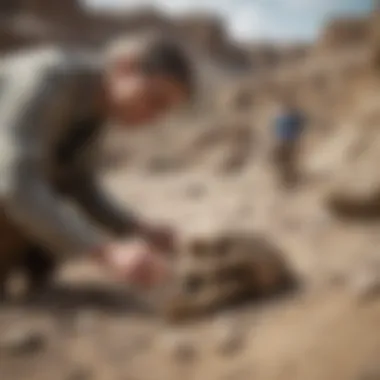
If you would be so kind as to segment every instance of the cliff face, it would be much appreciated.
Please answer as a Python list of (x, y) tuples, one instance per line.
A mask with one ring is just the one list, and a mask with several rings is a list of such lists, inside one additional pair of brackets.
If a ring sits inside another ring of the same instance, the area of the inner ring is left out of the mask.
[[(272, 67), (280, 63), (283, 57), (274, 47), (254, 48), (254, 52), (231, 41), (222, 20), (215, 16), (207, 14), (189, 14), (184, 17), (170, 18), (153, 9), (143, 9), (131, 12), (103, 13), (91, 11), (83, 8), (77, 0), (2, 0), (0, 6), (0, 51), (10, 50), (23, 46), (51, 41), (70, 43), (78, 45), (99, 47), (109, 39), (122, 33), (149, 28), (164, 30), (179, 36), (197, 52), (208, 55), (220, 64), (226, 64), (240, 69), (245, 68)], [(299, 55), (290, 53), (295, 58)]]
[(371, 47), (373, 43), (380, 45), (380, 3), (375, 0), (373, 10), (367, 15), (360, 17), (344, 17), (333, 20), (325, 27), (315, 46), (314, 50), (322, 54), (327, 54), (339, 50), (356, 48), (361, 47)]
[(338, 47), (342, 47), (362, 44), (369, 40), (371, 33), (371, 29), (370, 24), (366, 18), (354, 18), (348, 19), (344, 19), (336, 20), (330, 23), (325, 30), (319, 42), (319, 47), (322, 49), (332, 49)]
[(10, 50), (22, 46), (50, 41), (73, 43), (85, 46), (100, 46), (109, 39), (119, 34), (146, 28), (152, 28), (169, 31), (187, 40), (189, 44), (197, 50), (207, 53), (219, 60), (245, 66), (249, 64), (246, 53), (230, 42), (222, 22), (213, 16), (194, 15), (181, 19), (172, 19), (165, 16), (153, 9), (144, 9), (132, 12), (106, 13), (91, 12), (81, 6), (77, 0), (3, 0), (0, 5), (0, 16), (2, 20), (0, 28), (0, 50)]

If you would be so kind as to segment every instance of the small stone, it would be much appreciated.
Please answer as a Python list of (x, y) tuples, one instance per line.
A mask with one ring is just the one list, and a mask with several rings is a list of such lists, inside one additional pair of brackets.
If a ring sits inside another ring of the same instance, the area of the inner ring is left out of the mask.
[(186, 196), (192, 199), (198, 199), (202, 197), (206, 193), (206, 189), (204, 185), (200, 184), (191, 184), (193, 185), (189, 185), (185, 190)]
[(180, 363), (187, 363), (192, 362), (196, 359), (197, 351), (195, 345), (191, 340), (184, 336), (182, 336), (175, 334), (177, 335), (170, 336), (167, 342), (171, 354), (176, 361)]
[(136, 335), (138, 336), (126, 337), (125, 342), (120, 342), (114, 346), (111, 355), (113, 360), (120, 361), (125, 360), (125, 358), (131, 356), (135, 356), (142, 353), (146, 351), (151, 347), (152, 343), (152, 337), (145, 335)]
[(252, 204), (248, 203), (246, 203), (238, 206), (238, 208), (236, 212), (236, 216), (240, 218), (247, 218), (252, 216), (254, 210)]
[(362, 300), (364, 300), (380, 295), (380, 276), (372, 270), (367, 270), (359, 274), (353, 279), (352, 284), (352, 288), (356, 296)]
[(96, 328), (97, 317), (95, 312), (90, 311), (83, 311), (78, 314), (76, 321), (76, 329), (78, 333), (89, 333), (95, 330)]
[(147, 169), (150, 174), (161, 174), (175, 171), (179, 168), (180, 164), (179, 164), (178, 160), (175, 159), (171, 157), (154, 157), (148, 162)]
[(39, 352), (44, 349), (46, 343), (46, 339), (42, 333), (30, 330), (16, 330), (10, 332), (0, 340), (0, 350), (7, 354), (18, 356), (21, 355), (33, 354)]
[(237, 369), (233, 371), (231, 371), (221, 376), (220, 380), (237, 380), (235, 379), (244, 380), (251, 380), (252, 378), (252, 376), (250, 370), (246, 368), (240, 368), (242, 369)]
[(89, 380), (93, 378), (93, 374), (91, 370), (86, 368), (79, 367), (77, 368), (73, 368), (65, 378), (65, 380)]
[(152, 344), (152, 337), (148, 335), (138, 335), (131, 338), (131, 348), (132, 346), (134, 350), (140, 352), (149, 349)]
[(338, 272), (335, 272), (328, 275), (327, 274), (327, 279), (328, 285), (330, 285), (334, 287), (337, 286), (345, 286), (347, 282), (347, 274)]
[(359, 376), (357, 380), (380, 380), (380, 365), (377, 365), (373, 367), (366, 370), (363, 374)]
[(244, 342), (244, 336), (239, 326), (229, 321), (220, 321), (218, 327), (217, 350), (219, 354), (226, 355), (233, 355), (241, 350)]

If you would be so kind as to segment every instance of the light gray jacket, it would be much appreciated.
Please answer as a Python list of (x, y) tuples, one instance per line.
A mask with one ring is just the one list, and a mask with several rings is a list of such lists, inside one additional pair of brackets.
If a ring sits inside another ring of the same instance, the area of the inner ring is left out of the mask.
[(122, 210), (101, 189), (96, 178), (100, 144), (103, 137), (103, 120), (99, 117), (96, 101), (101, 79), (101, 66), (90, 57), (76, 52), (53, 48), (26, 51), (5, 57), (0, 62), (0, 201), (11, 222), (19, 226), (23, 232), (53, 252), (70, 255), (88, 251), (107, 241), (109, 232), (127, 233), (133, 219), (130, 213)]

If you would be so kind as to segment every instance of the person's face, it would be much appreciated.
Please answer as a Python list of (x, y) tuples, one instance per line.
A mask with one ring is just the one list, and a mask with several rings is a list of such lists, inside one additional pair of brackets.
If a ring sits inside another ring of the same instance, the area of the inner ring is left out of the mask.
[(172, 109), (184, 102), (188, 95), (184, 86), (179, 82), (174, 80), (167, 76), (153, 75), (149, 76), (139, 71), (138, 66), (127, 62), (119, 62), (110, 68), (106, 80), (106, 85), (107, 93), (110, 109), (110, 116), (119, 124), (130, 127), (137, 126), (144, 124), (152, 123)]

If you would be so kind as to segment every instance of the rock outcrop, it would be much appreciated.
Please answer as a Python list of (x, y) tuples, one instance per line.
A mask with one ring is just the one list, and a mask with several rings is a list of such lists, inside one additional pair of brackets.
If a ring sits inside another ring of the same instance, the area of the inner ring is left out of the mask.
[(360, 46), (369, 42), (371, 37), (372, 30), (367, 18), (362, 17), (360, 18), (345, 18), (334, 20), (327, 26), (321, 36), (317, 45), (317, 50), (322, 53), (336, 49), (342, 49)]

